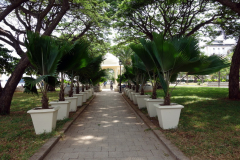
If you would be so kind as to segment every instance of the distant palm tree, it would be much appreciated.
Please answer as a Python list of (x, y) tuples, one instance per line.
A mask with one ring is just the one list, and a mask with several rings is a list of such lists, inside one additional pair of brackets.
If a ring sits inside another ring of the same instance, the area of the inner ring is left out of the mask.
[[(69, 42), (63, 42), (61, 45), (60, 53), (61, 51), (63, 55), (58, 66), (57, 70), (61, 75), (61, 83), (59, 97), (59, 101), (64, 101), (64, 81), (63, 74), (70, 71), (74, 72), (76, 75), (76, 72), (87, 65), (88, 53), (88, 49), (89, 43), (81, 39), (72, 44)], [(73, 79), (75, 76), (71, 74), (70, 77), (73, 76)], [(72, 87), (72, 82), (71, 84), (71, 89)], [(77, 95), (79, 92), (78, 90), (78, 92)]]
[(122, 62), (123, 65), (126, 66), (130, 66), (132, 64), (131, 59), (131, 55), (132, 57), (133, 52), (130, 47), (127, 47), (118, 51), (117, 55)]

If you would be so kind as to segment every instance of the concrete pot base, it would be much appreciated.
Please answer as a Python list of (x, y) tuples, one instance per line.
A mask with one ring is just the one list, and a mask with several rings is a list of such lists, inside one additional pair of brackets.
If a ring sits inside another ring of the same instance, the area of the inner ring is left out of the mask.
[(146, 104), (144, 100), (144, 98), (148, 98), (151, 96), (149, 95), (135, 95), (135, 96), (137, 100), (137, 104), (139, 109), (144, 108), (146, 108)]
[(159, 123), (160, 127), (163, 129), (170, 129), (177, 128), (179, 121), (181, 110), (181, 109), (185, 107), (183, 106), (175, 103), (171, 103), (171, 105), (168, 105), (162, 106), (158, 104), (154, 104), (155, 108), (156, 107)]
[(76, 112), (77, 108), (77, 99), (79, 98), (75, 97), (67, 97), (66, 96), (65, 101), (70, 101), (71, 102), (70, 107), (70, 112)]
[(58, 110), (61, 108), (59, 107), (53, 107), (55, 108), (47, 109), (35, 108), (28, 111), (27, 114), (28, 112), (31, 116), (33, 123), (35, 131), (36, 134), (49, 133), (53, 131), (56, 127), (56, 125)]
[(148, 98), (150, 99), (145, 99), (146, 103), (147, 110), (150, 117), (156, 117), (157, 115), (156, 106), (155, 108), (154, 104), (163, 104), (164, 100), (165, 99), (154, 99)]
[(70, 103), (72, 102), (66, 101), (54, 101), (49, 103), (52, 107), (56, 108), (54, 107), (60, 107), (59, 111), (58, 109), (57, 120), (62, 120), (69, 117)]
[(73, 94), (74, 97), (78, 97), (77, 104), (77, 106), (82, 106), (83, 100), (83, 94)]

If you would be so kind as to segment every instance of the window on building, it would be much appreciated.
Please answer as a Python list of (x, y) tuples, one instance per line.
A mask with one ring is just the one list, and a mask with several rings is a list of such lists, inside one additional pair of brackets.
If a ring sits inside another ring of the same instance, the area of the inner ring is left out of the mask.
[(212, 49), (215, 50), (215, 48)]
[(225, 49), (223, 48), (222, 48), (223, 50)]
[(220, 50), (220, 48), (217, 49)]

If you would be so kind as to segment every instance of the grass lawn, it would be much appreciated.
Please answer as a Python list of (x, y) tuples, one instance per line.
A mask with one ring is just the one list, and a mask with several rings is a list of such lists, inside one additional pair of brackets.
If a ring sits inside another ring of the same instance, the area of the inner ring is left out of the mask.
[[(172, 94), (171, 102), (176, 102), (176, 103), (184, 105), (184, 109), (182, 109), (179, 124), (178, 129), (172, 130), (161, 130), (166, 136), (169, 139), (187, 156), (193, 159), (240, 159), (240, 101), (232, 101), (227, 99), (228, 94), (228, 90), (227, 88), (193, 87), (176, 87)], [(159, 98), (163, 98), (163, 91), (158, 89), (157, 94)]]
[[(8, 116), (0, 116), (0, 129), (1, 127), (0, 136), (0, 160), (17, 159), (27, 159), (33, 155), (48, 139), (59, 133), (56, 131), (51, 132), (53, 133), (39, 135), (35, 135), (35, 133), (30, 115), (26, 112), (35, 107), (41, 107), (41, 94), (39, 97), (28, 94), (18, 92), (14, 94), (14, 95), (11, 107), (11, 114)], [(58, 99), (58, 92), (48, 92), (49, 101), (53, 101)], [(57, 122), (57, 129), (60, 129), (70, 118)]]

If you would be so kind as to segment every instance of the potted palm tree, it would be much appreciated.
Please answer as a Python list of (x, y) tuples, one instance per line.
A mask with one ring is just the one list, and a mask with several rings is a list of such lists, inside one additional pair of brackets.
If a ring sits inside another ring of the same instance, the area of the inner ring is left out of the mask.
[[(136, 78), (136, 92), (132, 92), (132, 97), (134, 105), (135, 104), (139, 104), (140, 108), (144, 107), (146, 106), (141, 106), (142, 102), (140, 101), (143, 101), (145, 97), (144, 94), (144, 86), (148, 77), (145, 66), (144, 65), (140, 58), (135, 54), (133, 54), (131, 58), (132, 58), (132, 63), (134, 74)], [(137, 95), (138, 97), (138, 102), (136, 97)], [(138, 96), (139, 95), (141, 94), (141, 96)], [(140, 93), (139, 91), (140, 89)], [(142, 85), (139, 85), (140, 84)]]
[[(64, 77), (66, 71), (70, 70), (81, 63), (81, 60), (83, 57), (84, 52), (82, 52), (88, 45), (89, 44), (82, 40), (78, 40), (73, 44), (72, 45), (69, 41), (59, 42), (60, 46), (60, 51), (62, 54), (63, 55), (58, 65), (57, 69), (57, 73), (61, 74), (60, 75), (60, 84), (59, 101), (53, 101), (49, 103), (52, 107), (59, 106), (60, 106), (60, 108), (58, 112), (58, 116), (57, 119), (60, 120), (64, 119), (69, 117), (69, 111), (74, 111), (76, 107), (75, 108), (76, 105), (74, 105), (76, 97), (73, 101), (74, 101), (71, 106), (71, 100), (65, 101), (64, 94), (64, 88), (65, 90), (64, 83)], [(78, 95), (74, 95), (77, 97), (77, 106), (81, 106), (82, 104), (82, 94), (76, 94)]]
[(154, 64), (156, 65), (158, 77), (161, 83), (164, 93), (164, 102), (160, 104), (153, 104), (156, 108), (159, 122), (161, 128), (166, 129), (176, 128), (178, 125), (181, 109), (184, 108), (183, 106), (175, 103), (171, 103), (170, 99), (171, 95), (170, 89), (169, 85), (172, 80), (176, 79), (178, 72), (187, 72), (188, 75), (204, 75), (213, 73), (218, 71), (224, 68), (229, 66), (226, 60), (219, 57), (215, 55), (209, 57), (205, 56), (201, 56), (199, 50), (198, 41), (192, 37), (178, 37), (166, 40), (162, 34), (153, 33), (153, 41), (146, 41), (145, 39), (141, 39), (140, 42), (144, 47), (151, 59), (155, 59)]
[[(77, 77), (78, 80), (78, 73), (80, 70), (88, 65), (89, 53), (89, 52), (88, 48), (89, 44), (83, 40), (79, 40), (75, 46), (71, 51), (70, 54), (73, 55), (78, 55), (78, 58), (72, 61), (78, 61), (78, 63), (73, 64), (69, 70), (65, 71), (66, 74), (70, 80), (70, 90), (68, 94), (69, 97), (65, 98), (65, 100), (70, 101), (71, 101), (70, 111), (74, 112), (77, 110), (77, 106), (81, 105), (81, 104), (83, 101), (83, 95), (81, 94), (73, 94), (73, 85), (75, 77)], [(71, 56), (72, 58), (76, 58), (77, 57)]]
[[(154, 117), (157, 116), (156, 110), (154, 105), (152, 104), (164, 102), (163, 101), (163, 99), (159, 98), (157, 98), (157, 93), (156, 93), (158, 77), (157, 74), (157, 68), (160, 66), (156, 65), (155, 64), (155, 59), (151, 59), (149, 56), (149, 55), (145, 49), (141, 44), (131, 44), (130, 46), (134, 52), (142, 61), (145, 66), (145, 69), (149, 75), (150, 81), (152, 84), (152, 94), (150, 99), (150, 96), (146, 97), (140, 96), (136, 96), (140, 98), (144, 97), (143, 98), (143, 100), (139, 101), (138, 106), (140, 106), (139, 108), (147, 107), (147, 110), (150, 117)], [(143, 68), (142, 66), (141, 68)]]
[(39, 75), (36, 79), (31, 77), (24, 77), (25, 84), (24, 88), (26, 93), (34, 93), (38, 94), (36, 84), (40, 90), (42, 94), (42, 98), (41, 102), (43, 107), (39, 107), (29, 110), (27, 113), (31, 115), (34, 127), (36, 134), (40, 134), (46, 132), (51, 132), (56, 127), (56, 123), (59, 107), (52, 108), (49, 107), (48, 100), (47, 91), (48, 85), (54, 86), (57, 81), (56, 72), (57, 66), (62, 55), (59, 51), (59, 47), (54, 39), (47, 36), (41, 36), (37, 33), (33, 33), (29, 31), (27, 33), (27, 40), (26, 38), (25, 43), (27, 50), (27, 55), (31, 63)]

